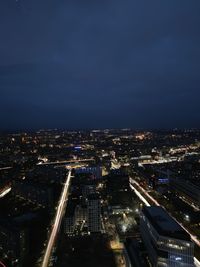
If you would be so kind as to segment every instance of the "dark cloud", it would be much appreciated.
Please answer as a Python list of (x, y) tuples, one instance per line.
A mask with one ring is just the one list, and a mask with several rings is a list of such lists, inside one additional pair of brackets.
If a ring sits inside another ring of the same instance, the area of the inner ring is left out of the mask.
[(134, 1), (130, 0), (90, 1), (75, 0), (71, 1), (58, 0), (3, 0), (0, 4), (0, 128), (22, 128), (55, 127), (75, 128), (104, 127), (198, 127), (200, 120), (200, 109), (197, 101), (200, 96), (200, 78), (199, 74), (200, 64), (200, 1)]

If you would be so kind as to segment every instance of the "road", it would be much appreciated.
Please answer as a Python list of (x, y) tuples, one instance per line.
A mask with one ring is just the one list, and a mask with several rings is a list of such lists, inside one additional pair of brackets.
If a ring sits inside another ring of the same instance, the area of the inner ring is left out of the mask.
[[(139, 185), (136, 181), (131, 178), (130, 179), (130, 186), (131, 188), (136, 194), (140, 199), (146, 206), (150, 206), (150, 204), (141, 194), (141, 193), (139, 192), (145, 193), (143, 194), (156, 205), (158, 206), (162, 206), (157, 202), (157, 200), (153, 198), (153, 197), (149, 195), (147, 191)], [(192, 234), (179, 222), (172, 216), (174, 220), (176, 220), (177, 223), (180, 224), (183, 229), (190, 235), (192, 240), (200, 247), (200, 241)], [(199, 267), (200, 267), (200, 260), (199, 262), (197, 258), (194, 258), (195, 265)], [(137, 188), (134, 186), (135, 184), (137, 187)], [(138, 188), (139, 190), (136, 189)], [(140, 190), (140, 192), (138, 191)]]
[(69, 163), (69, 164), (72, 163), (80, 163), (84, 162), (82, 163), (93, 161), (95, 160), (92, 158), (90, 158), (88, 159), (72, 160), (62, 161), (48, 162), (40, 163), (42, 162), (36, 164), (38, 165), (42, 165), (40, 166), (45, 165), (52, 165), (61, 164), (65, 164), (65, 165)]
[(0, 168), (0, 171), (5, 170), (12, 169), (12, 167), (2, 167), (4, 168)]
[(0, 193), (0, 198), (2, 198), (6, 195), (11, 191), (11, 187), (5, 187), (4, 190), (3, 189)]
[(60, 227), (63, 217), (67, 203), (69, 189), (71, 178), (71, 170), (69, 170), (69, 172), (67, 176), (66, 181), (63, 187), (63, 189), (59, 202), (57, 209), (57, 210), (54, 223), (52, 229), (48, 243), (45, 253), (42, 265), (42, 267), (48, 267), (52, 251), (55, 244)]

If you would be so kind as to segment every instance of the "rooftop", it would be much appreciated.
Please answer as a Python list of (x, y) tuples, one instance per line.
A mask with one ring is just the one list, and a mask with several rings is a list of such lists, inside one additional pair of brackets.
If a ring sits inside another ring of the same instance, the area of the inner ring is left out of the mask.
[(190, 241), (190, 236), (163, 208), (158, 206), (152, 206), (150, 207), (145, 207), (143, 210), (143, 212), (149, 220), (155, 229), (160, 235), (174, 238), (183, 240)]

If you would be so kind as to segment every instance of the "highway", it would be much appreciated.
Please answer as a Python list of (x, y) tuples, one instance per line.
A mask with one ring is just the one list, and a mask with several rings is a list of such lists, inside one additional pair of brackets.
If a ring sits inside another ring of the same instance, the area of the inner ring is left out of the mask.
[(59, 202), (54, 222), (48, 243), (45, 253), (42, 265), (42, 267), (48, 267), (50, 260), (51, 254), (56, 241), (59, 230), (61, 223), (65, 210), (67, 203), (69, 189), (70, 185), (71, 177), (71, 171), (70, 169), (64, 184), (63, 189)]
[[(157, 202), (158, 201), (151, 196), (150, 196), (148, 192), (143, 188), (137, 182), (131, 178), (130, 179), (130, 187), (136, 194), (140, 199), (146, 206), (150, 206), (150, 203), (143, 197), (139, 191), (139, 190), (148, 198), (156, 205), (158, 206), (162, 206)], [(197, 237), (192, 234), (179, 222), (172, 216), (175, 221), (179, 224), (180, 224), (183, 229), (190, 235), (192, 240), (200, 247), (200, 242), (197, 238)], [(200, 267), (200, 260), (199, 262), (197, 258), (194, 258), (194, 260), (196, 267)], [(138, 189), (134, 187), (134, 184), (137, 185)]]

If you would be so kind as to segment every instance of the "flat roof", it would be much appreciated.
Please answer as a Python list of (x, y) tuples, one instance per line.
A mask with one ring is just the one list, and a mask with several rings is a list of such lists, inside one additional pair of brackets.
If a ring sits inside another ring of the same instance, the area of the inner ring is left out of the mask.
[(182, 240), (191, 241), (190, 235), (182, 228), (180, 224), (179, 224), (170, 216), (166, 210), (159, 206), (153, 206), (149, 207), (144, 207), (143, 211), (144, 215), (148, 218), (150, 222), (155, 229), (160, 235), (173, 238)]

